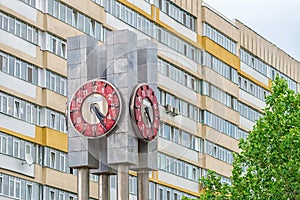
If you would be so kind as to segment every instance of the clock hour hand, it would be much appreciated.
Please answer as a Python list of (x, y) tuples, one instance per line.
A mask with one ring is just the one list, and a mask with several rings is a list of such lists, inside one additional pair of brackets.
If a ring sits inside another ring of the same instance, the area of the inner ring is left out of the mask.
[(151, 126), (152, 124), (149, 110), (149, 107), (146, 107), (144, 108), (148, 119), (150, 123)]
[(93, 110), (93, 111), (99, 120), (104, 129), (106, 129), (105, 126), (105, 122), (104, 124), (103, 118), (105, 117), (97, 107), (95, 104), (96, 103), (94, 103), (90, 105), (90, 109)]

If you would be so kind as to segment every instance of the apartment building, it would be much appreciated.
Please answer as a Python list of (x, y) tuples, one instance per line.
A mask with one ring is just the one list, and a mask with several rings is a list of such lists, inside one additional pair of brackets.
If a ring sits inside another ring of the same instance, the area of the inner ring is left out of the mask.
[[(262, 109), (265, 105), (265, 96), (270, 93), (271, 80), (278, 74), (286, 79), (290, 88), (300, 93), (300, 63), (272, 43), (238, 20), (232, 21), (227, 18), (200, 0), (10, 0), (0, 0), (0, 190), (0, 199), (18, 199), (69, 200), (77, 199), (76, 190), (76, 170), (68, 168), (68, 133), (66, 129), (65, 116), (67, 97), (67, 68), (66, 41), (68, 37), (86, 34), (98, 39), (100, 44), (105, 42), (107, 32), (126, 28), (137, 34), (138, 39), (149, 39), (158, 45), (158, 70), (157, 74), (159, 91), (158, 96), (160, 105), (161, 125), (158, 142), (158, 171), (149, 173), (149, 200), (178, 200), (183, 196), (196, 197), (200, 195), (201, 189), (198, 181), (200, 177), (205, 176), (208, 169), (215, 170), (223, 182), (230, 183), (233, 157), (231, 152), (238, 152), (238, 142), (240, 138), (246, 138), (256, 121), (262, 114)], [(98, 199), (98, 177), (91, 174), (90, 199)], [(137, 199), (136, 173), (130, 172), (130, 199)], [(116, 176), (110, 176), (110, 191), (111, 199), (116, 199)]]

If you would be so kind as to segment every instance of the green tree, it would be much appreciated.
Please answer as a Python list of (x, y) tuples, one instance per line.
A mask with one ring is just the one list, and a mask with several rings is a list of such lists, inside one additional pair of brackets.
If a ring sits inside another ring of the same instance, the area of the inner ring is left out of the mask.
[(292, 200), (300, 199), (300, 95), (289, 89), (285, 80), (276, 77), (272, 87), (272, 93), (266, 97), (266, 106), (262, 113), (265, 115), (258, 120), (246, 140), (241, 140), (239, 144), (240, 152), (234, 155), (233, 169), (231, 178), (232, 184), (229, 186), (225, 185), (221, 185), (219, 180), (214, 173), (210, 172), (208, 177), (201, 180), (201, 184), (203, 184), (205, 192), (201, 195), (200, 199), (239, 199), (288, 199)]

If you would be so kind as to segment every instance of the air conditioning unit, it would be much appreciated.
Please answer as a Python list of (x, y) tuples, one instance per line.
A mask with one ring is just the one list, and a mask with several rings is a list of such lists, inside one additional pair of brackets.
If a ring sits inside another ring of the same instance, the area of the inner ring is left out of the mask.
[(172, 106), (169, 104), (167, 104), (165, 105), (166, 113), (168, 113), (172, 112)]
[(176, 109), (174, 106), (172, 113), (173, 116), (175, 116), (179, 115), (179, 111), (177, 107)]

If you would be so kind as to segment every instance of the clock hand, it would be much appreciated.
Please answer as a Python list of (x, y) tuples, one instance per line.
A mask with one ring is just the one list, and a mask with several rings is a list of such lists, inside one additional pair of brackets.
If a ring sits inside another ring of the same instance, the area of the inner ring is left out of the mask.
[(146, 136), (148, 140), (152, 140), (152, 138), (151, 138), (153, 134), (154, 130), (153, 131), (152, 121), (150, 115), (149, 107), (146, 107), (144, 108), (148, 119), (150, 123), (150, 131), (152, 132), (149, 136), (149, 133), (147, 133), (147, 136)]
[(146, 114), (151, 126), (152, 126), (151, 117), (150, 116), (149, 107), (145, 107), (144, 109), (145, 109)]
[(104, 129), (106, 130), (106, 127), (104, 126), (106, 126), (103, 120), (104, 116), (105, 117), (95, 105), (95, 103), (94, 103), (90, 105), (90, 107), (96, 115)]

